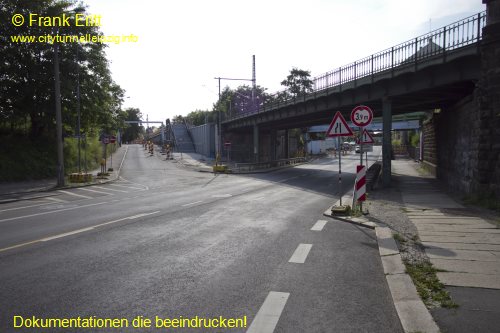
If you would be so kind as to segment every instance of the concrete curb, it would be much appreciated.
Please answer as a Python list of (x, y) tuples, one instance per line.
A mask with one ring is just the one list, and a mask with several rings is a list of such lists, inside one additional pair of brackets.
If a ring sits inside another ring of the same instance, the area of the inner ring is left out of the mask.
[(396, 243), (394, 239), (390, 228), (377, 226), (375, 230), (379, 247), (379, 252), (382, 262), (385, 275), (393, 300), (394, 304), (403, 328), (405, 332), (419, 332), (436, 333), (440, 332), (439, 328), (418, 294), (415, 286), (409, 275), (405, 273), (406, 270)]
[[(367, 228), (374, 229), (376, 234), (379, 252), (387, 282), (393, 301), (396, 310), (402, 326), (405, 333), (417, 332), (428, 333), (439, 333), (440, 331), (432, 316), (422, 301), (410, 276), (406, 273), (406, 269), (395, 241), (391, 229), (387, 227), (382, 227), (364, 217), (358, 217), (336, 216), (331, 214), (331, 207), (340, 205), (338, 201), (335, 205), (330, 206), (323, 214), (336, 220), (353, 224)], [(346, 195), (346, 203), (349, 199)]]
[[(243, 171), (239, 172), (229, 169), (229, 172), (217, 172), (217, 174), (250, 174), (269, 173), (275, 171), (302, 165), (310, 163), (310, 161), (306, 161), (308, 162), (299, 163), (292, 165), (287, 165), (282, 167), (278, 167), (251, 171)], [(177, 164), (185, 168), (193, 171), (209, 173), (214, 173), (210, 166), (200, 167), (189, 163), (185, 163), (183, 159), (173, 159)]]

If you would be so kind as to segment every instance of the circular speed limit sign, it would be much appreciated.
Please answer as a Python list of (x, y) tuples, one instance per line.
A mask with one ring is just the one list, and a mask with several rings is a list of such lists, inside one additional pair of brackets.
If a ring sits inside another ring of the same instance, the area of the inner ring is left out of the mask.
[(363, 105), (361, 105), (354, 108), (351, 113), (351, 120), (353, 124), (359, 127), (364, 127), (370, 124), (373, 118), (373, 114), (372, 110), (368, 107)]

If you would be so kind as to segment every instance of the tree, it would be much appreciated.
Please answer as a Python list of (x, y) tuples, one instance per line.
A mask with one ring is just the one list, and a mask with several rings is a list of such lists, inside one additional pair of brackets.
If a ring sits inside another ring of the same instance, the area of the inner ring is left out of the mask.
[[(36, 139), (42, 136), (53, 136), (55, 131), (54, 92), (54, 44), (49, 42), (41, 43), (15, 42), (11, 37), (26, 36), (84, 36), (88, 34), (93, 36), (102, 35), (98, 26), (75, 26), (75, 14), (85, 14), (85, 6), (74, 0), (40, 0), (36, 1), (20, 0), (0, 0), (0, 21), (9, 23), (14, 12), (28, 18), (30, 13), (51, 17), (65, 15), (69, 18), (70, 25), (55, 31), (50, 27), (24, 25), (17, 27), (12, 24), (2, 24), (0, 31), (0, 92), (0, 128), (10, 126), (12, 130), (22, 124), (30, 127), (31, 137)], [(104, 50), (106, 45), (102, 43), (82, 43), (74, 41), (59, 43), (59, 48), (62, 112), (65, 133), (76, 131), (77, 107), (77, 87), (80, 87), (81, 132), (98, 132), (98, 128), (114, 128), (121, 108), (124, 91), (112, 80)]]
[[(138, 124), (125, 124), (124, 129), (122, 136), (122, 141), (129, 142), (138, 139), (140, 135), (144, 133), (144, 128)], [(121, 116), (120, 118), (124, 121), (140, 121), (142, 117), (141, 111), (137, 108), (128, 108), (121, 112)]]
[(313, 82), (310, 78), (310, 71), (303, 70), (293, 67), (286, 79), (281, 82), (281, 85), (285, 86), (290, 94), (295, 97), (299, 95), (299, 94), (303, 94), (308, 93), (313, 91)]
[(214, 112), (206, 110), (196, 110), (191, 112), (185, 117), (187, 122), (190, 124), (194, 126), (199, 126), (208, 123), (214, 122), (215, 117), (214, 116)]

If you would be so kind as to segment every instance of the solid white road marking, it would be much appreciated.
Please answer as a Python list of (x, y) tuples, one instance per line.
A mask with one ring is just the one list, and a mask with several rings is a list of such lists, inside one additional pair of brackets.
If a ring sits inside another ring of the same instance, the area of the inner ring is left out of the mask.
[(289, 261), (291, 263), (304, 263), (308, 255), (311, 248), (312, 248), (312, 244), (299, 244), (299, 245), (293, 254)]
[(107, 192), (98, 191), (84, 188), (78, 188), (78, 190), (81, 190), (90, 192), (103, 194), (108, 195), (114, 195), (114, 194)]
[(278, 292), (271, 291), (266, 298), (263, 304), (257, 313), (248, 330), (247, 329), (247, 333), (272, 333), (274, 330), (277, 324), (288, 299), (290, 293)]
[(63, 190), (58, 190), (58, 192), (59, 192), (71, 195), (78, 197), (89, 199), (94, 199), (91, 197), (87, 196), (79, 194), (78, 194), (71, 192)]
[(2, 212), (14, 210), (24, 209), (33, 207), (37, 207), (41, 206), (50, 205), (53, 203), (51, 202), (49, 203), (44, 203), (40, 204), (32, 205), (17, 207), (6, 209), (0, 210), (0, 212)]
[(129, 147), (127, 144), (126, 149), (126, 150), (123, 157), (118, 170), (117, 173), (119, 177), (124, 161), (125, 161), (125, 158), (128, 152)]
[(144, 213), (132, 216), (119, 219), (107, 222), (97, 225), (93, 226), (93, 228), (95, 228), (110, 224), (111, 224), (125, 220), (130, 220), (146, 216), (159, 213), (161, 211), (156, 211), (154, 212), (148, 213)]
[(4, 222), (14, 220), (26, 218), (43, 215), (55, 213), (63, 211), (71, 210), (88, 207), (105, 204), (109, 202), (101, 202), (99, 203), (91, 204), (87, 205), (72, 207), (56, 210), (39, 213), (21, 216), (4, 219), (1, 219), (0, 222)]
[(118, 190), (116, 189), (106, 188), (98, 186), (93, 186), (94, 188), (103, 189), (103, 190), (115, 192), (128, 193), (128, 191)]
[(45, 198), (44, 199), (53, 201), (61, 203), (66, 203), (69, 201), (57, 198), (49, 197), (47, 197)]
[(194, 202), (182, 205), (182, 207), (185, 207), (193, 205), (204, 202), (202, 201), (197, 201), (195, 202)]
[(102, 226), (114, 223), (125, 220), (130, 220), (158, 213), (161, 211), (157, 211), (149, 213), (144, 213), (119, 219), (103, 223), (90, 227), (80, 229), (65, 233), (47, 237), (45, 238), (27, 242), (11, 246), (6, 248), (0, 249), (0, 253), (1, 252), (21, 247), (39, 242), (44, 242), (72, 235), (86, 231), (89, 231)]
[(322, 231), (327, 222), (326, 220), (318, 220), (315, 224), (310, 230), (315, 231)]
[(73, 231), (57, 235), (45, 238), (38, 240), (44, 242), (59, 238), (65, 237), (71, 235), (94, 229), (94, 227), (88, 227), (90, 228), (86, 228)]

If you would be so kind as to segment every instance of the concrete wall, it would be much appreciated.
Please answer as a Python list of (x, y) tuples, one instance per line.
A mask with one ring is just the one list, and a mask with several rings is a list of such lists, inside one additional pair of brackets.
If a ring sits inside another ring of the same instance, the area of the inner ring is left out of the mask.
[(454, 105), (442, 109), (439, 114), (434, 114), (432, 118), (423, 124), (423, 162), (427, 169), (435, 171), (439, 179), (443, 180), (451, 189), (464, 194), (476, 194), (482, 196), (495, 196), (500, 199), (500, 0), (486, 0), (488, 12), (488, 20), (487, 25), (483, 30), (483, 39), (480, 46), (481, 58), (481, 78), (476, 84), (476, 88), (473, 95), (466, 97)]
[(483, 39), (481, 45), (481, 78), (478, 84), (478, 91), (477, 96), (479, 108), (478, 120), (480, 128), (479, 136), (477, 141), (478, 147), (477, 159), (478, 161), (474, 176), (473, 191), (485, 194), (493, 192), (500, 198), (500, 0), (486, 0), (482, 2), (487, 3), (487, 25), (483, 30)]
[(196, 153), (209, 157), (214, 158), (215, 156), (215, 128), (214, 124), (207, 124), (195, 127), (189, 129), (194, 142)]

